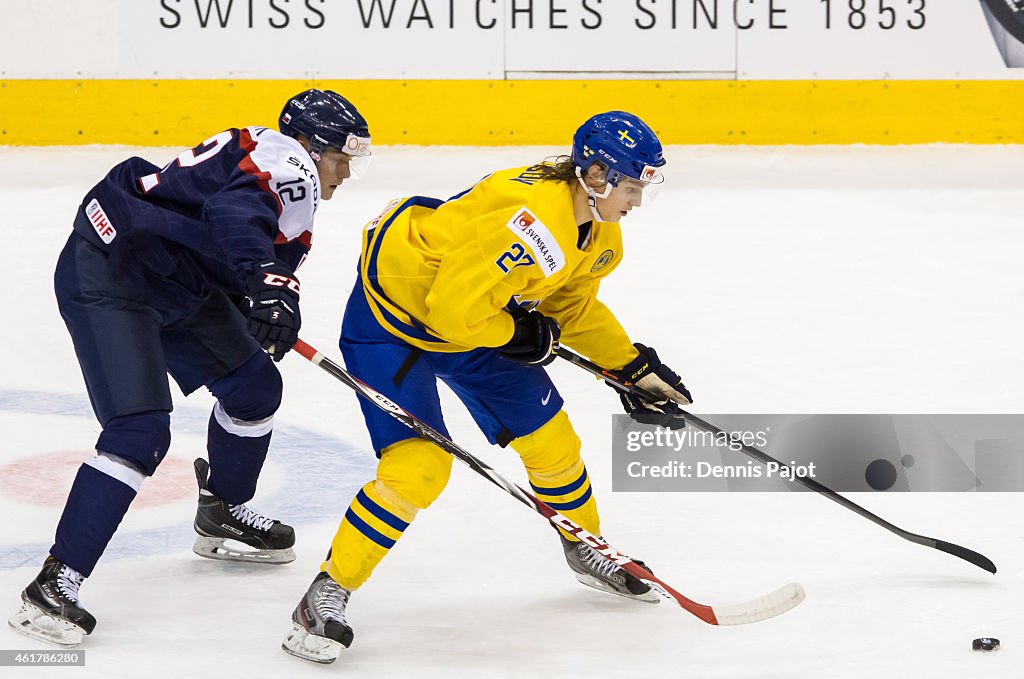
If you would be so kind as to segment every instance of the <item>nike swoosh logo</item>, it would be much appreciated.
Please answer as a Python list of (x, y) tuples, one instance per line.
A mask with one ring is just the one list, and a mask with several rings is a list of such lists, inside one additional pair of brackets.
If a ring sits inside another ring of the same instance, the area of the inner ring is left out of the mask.
[(548, 403), (550, 399), (552, 392), (550, 388), (546, 395), (541, 401), (542, 405), (546, 406)]

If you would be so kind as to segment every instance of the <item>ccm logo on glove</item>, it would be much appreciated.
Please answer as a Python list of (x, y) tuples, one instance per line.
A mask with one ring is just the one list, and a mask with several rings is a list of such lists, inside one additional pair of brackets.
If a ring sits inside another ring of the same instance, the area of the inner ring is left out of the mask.
[(289, 266), (278, 260), (269, 260), (258, 265), (246, 279), (247, 296), (250, 300), (248, 330), (264, 350), (270, 354), (275, 362), (280, 361), (296, 342), (301, 324), (301, 315), (299, 309), (299, 293), (300, 285)]
[(647, 400), (636, 394), (625, 392), (618, 393), (625, 412), (638, 422), (676, 429), (684, 427), (685, 421), (679, 405), (686, 405), (692, 402), (692, 396), (677, 374), (661, 362), (655, 350), (637, 342), (634, 346), (639, 352), (637, 357), (621, 369), (621, 374), (628, 376), (627, 385), (634, 384), (654, 396), (656, 400)]
[(285, 287), (297, 294), (300, 292), (300, 285), (298, 281), (293, 278), (275, 273), (269, 272), (264, 272), (264, 285), (269, 286)]

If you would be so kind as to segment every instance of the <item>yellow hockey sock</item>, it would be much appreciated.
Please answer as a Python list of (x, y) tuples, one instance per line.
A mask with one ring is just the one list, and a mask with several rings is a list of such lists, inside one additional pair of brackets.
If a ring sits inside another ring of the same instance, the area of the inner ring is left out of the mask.
[[(564, 411), (559, 411), (550, 421), (531, 434), (514, 440), (511, 445), (519, 454), (525, 466), (531, 486), (538, 498), (594, 535), (600, 535), (600, 521), (588, 474), (580, 456), (581, 443)], [(560, 529), (563, 536), (571, 540), (577, 540)]]
[(383, 450), (377, 472), (377, 479), (365, 485), (352, 501), (332, 542), (330, 558), (320, 567), (345, 589), (355, 590), (367, 580), (377, 565), (396, 543), (419, 510), (429, 506), (446, 485), (450, 472), (452, 457), (427, 441), (417, 439), (400, 442)]

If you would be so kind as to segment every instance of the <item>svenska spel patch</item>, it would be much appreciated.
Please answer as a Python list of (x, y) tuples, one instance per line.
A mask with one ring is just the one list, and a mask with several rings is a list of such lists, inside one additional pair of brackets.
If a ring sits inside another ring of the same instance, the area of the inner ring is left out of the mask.
[(550, 230), (528, 209), (524, 206), (518, 210), (508, 222), (506, 226), (528, 245), (534, 254), (537, 262), (546, 278), (562, 269), (565, 265), (565, 256)]

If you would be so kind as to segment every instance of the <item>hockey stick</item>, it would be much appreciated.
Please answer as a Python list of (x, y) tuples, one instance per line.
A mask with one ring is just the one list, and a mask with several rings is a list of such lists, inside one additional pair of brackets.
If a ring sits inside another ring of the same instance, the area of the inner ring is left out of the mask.
[(547, 519), (552, 524), (586, 543), (605, 558), (635, 576), (647, 582), (663, 596), (674, 600), (685, 610), (711, 625), (734, 625), (756, 622), (776, 616), (793, 608), (804, 599), (805, 594), (800, 584), (792, 583), (757, 599), (745, 603), (723, 606), (709, 606), (692, 601), (603, 540), (590, 534), (581, 527), (517, 485), (504, 478), (492, 468), (439, 432), (407, 412), (388, 398), (367, 385), (300, 339), (294, 347), (298, 353), (410, 428), (419, 436), (430, 441)]
[[(955, 544), (909, 532), (885, 520), (813, 479), (792, 474), (794, 480), (906, 540), (942, 551), (965, 560), (991, 573), (996, 573), (996, 567), (992, 561), (980, 553)], [(605, 380), (617, 389), (635, 394), (646, 400), (655, 401), (660, 399), (632, 383), (615, 372), (603, 368), (578, 355), (564, 347), (559, 346), (557, 350), (558, 356)], [(721, 429), (686, 411), (682, 411), (686, 422), (698, 429), (718, 436), (725, 434)], [(754, 447), (741, 444), (741, 452), (763, 463), (775, 463), (782, 467), (786, 466), (773, 457)]]

